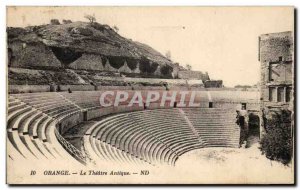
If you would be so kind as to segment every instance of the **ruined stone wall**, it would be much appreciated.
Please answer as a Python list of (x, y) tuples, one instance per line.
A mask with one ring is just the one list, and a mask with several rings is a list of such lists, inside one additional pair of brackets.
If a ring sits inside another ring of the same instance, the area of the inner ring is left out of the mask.
[(207, 73), (204, 73), (200, 71), (191, 71), (186, 70), (182, 71), (178, 71), (178, 78), (183, 79), (199, 79), (203, 81), (209, 80), (209, 77)]
[(221, 80), (207, 80), (209, 81), (205, 81), (204, 84), (205, 88), (222, 88), (223, 86), (223, 81)]
[(59, 91), (68, 91), (69, 88), (72, 91), (93, 91), (95, 90), (95, 86), (89, 85), (59, 85)]
[[(35, 42), (27, 43), (20, 41), (9, 42), (7, 51), (8, 53), (8, 66), (16, 68), (31, 68), (35, 69), (40, 68), (49, 68), (51, 69), (68, 68), (76, 70), (82, 70), (105, 71), (124, 73), (149, 74), (159, 76), (173, 76), (172, 67), (167, 65), (160, 65), (149, 60), (145, 63), (141, 63), (142, 60), (133, 59), (128, 57), (109, 57), (101, 55), (95, 54), (84, 53), (77, 56), (71, 56), (68, 60), (68, 55), (72, 51), (68, 49), (49, 47), (41, 42)], [(72, 53), (77, 55), (76, 52), (72, 52)], [(165, 69), (166, 66), (171, 68)], [(161, 72), (166, 71), (167, 73)]]
[(293, 71), (294, 67), (293, 58), (293, 53), (294, 49), (292, 32), (282, 32), (280, 33), (264, 34), (259, 37), (259, 60), (261, 63), (261, 109), (272, 109), (283, 108), (288, 109), (290, 105), (293, 92), (289, 92), (293, 87)]
[(280, 61), (280, 57), (282, 57), (282, 61), (292, 61), (292, 56), (291, 52), (293, 51), (293, 41), (292, 32), (282, 32), (280, 33), (264, 34), (260, 36), (259, 47), (260, 45), (260, 53), (259, 51), (260, 57), (260, 61), (265, 62), (275, 62)]
[(43, 92), (50, 92), (50, 85), (8, 85), (8, 93), (13, 93), (11, 94), (18, 93), (26, 93)]
[(15, 41), (8, 44), (8, 48), (10, 53), (10, 58), (8, 64), (9, 67), (31, 67), (29, 68), (37, 67), (44, 67), (57, 68), (61, 67), (61, 63), (60, 62), (55, 56), (52, 52), (51, 49), (40, 42), (29, 43), (25, 43), (20, 41)]
[(100, 55), (90, 54), (83, 54), (80, 58), (73, 62), (68, 65), (68, 67), (77, 70), (96, 70), (100, 71), (104, 70), (103, 63), (102, 65), (102, 60)]
[(170, 71), (165, 69), (168, 73), (164, 73), (162, 70), (166, 65), (162, 65), (162, 66), (156, 63), (149, 60), (139, 60), (125, 57), (107, 56), (92, 54), (87, 54), (85, 53), (79, 58), (73, 62), (67, 65), (66, 68), (71, 68), (77, 70), (87, 70), (106, 71), (122, 73), (148, 74), (159, 76), (173, 76), (172, 69)]
[(100, 91), (105, 90), (132, 90), (134, 89), (130, 86), (96, 86), (96, 90)]
[[(245, 103), (245, 102), (240, 101), (242, 102), (235, 101), (237, 102), (213, 102), (213, 107), (216, 108), (233, 109), (240, 109), (242, 103)], [(257, 101), (257, 103), (251, 102), (246, 102), (246, 105), (248, 111), (250, 110), (254, 110), (256, 111), (260, 109), (260, 105)]]
[(264, 34), (259, 37), (259, 51), (258, 58), (261, 63), (261, 67), (260, 92), (261, 92), (260, 99), (260, 119), (261, 123), (260, 130), (261, 138), (265, 134), (264, 121), (263, 117), (268, 118), (274, 112), (279, 111), (283, 109), (287, 109), (293, 111), (294, 107), (293, 103), (294, 99), (294, 51), (293, 32), (282, 32), (280, 33)]
[(49, 70), (53, 68), (61, 70), (64, 69), (104, 71), (123, 73), (134, 76), (134, 74), (144, 77), (171, 78), (176, 75), (172, 61), (167, 58), (149, 46), (141, 43), (130, 40), (120, 36), (111, 27), (96, 22), (92, 23), (86, 22), (65, 22), (62, 24), (58, 24), (57, 20), (53, 19), (54, 24), (48, 24), (23, 28), (15, 27), (7, 27), (7, 55), (9, 67)]

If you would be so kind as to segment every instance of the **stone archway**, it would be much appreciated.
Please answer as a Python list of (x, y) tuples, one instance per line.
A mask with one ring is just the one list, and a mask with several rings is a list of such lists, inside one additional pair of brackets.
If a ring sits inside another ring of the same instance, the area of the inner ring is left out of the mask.
[(249, 113), (248, 128), (248, 135), (247, 146), (249, 147), (254, 144), (258, 142), (260, 138), (260, 118), (258, 114), (254, 113)]

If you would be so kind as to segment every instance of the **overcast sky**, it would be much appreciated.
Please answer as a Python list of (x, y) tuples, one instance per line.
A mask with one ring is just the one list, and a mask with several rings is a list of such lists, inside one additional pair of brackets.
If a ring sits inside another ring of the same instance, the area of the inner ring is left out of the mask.
[(252, 7), (245, 8), (229, 7), (159, 7), (146, 8), (126, 7), (42, 7), (34, 8), (30, 7), (22, 8), (8, 8), (7, 26), (18, 26), (22, 27), (30, 25), (36, 25), (48, 23), (50, 19), (55, 18), (60, 20), (65, 19), (70, 19), (73, 21), (85, 21), (84, 14), (95, 14), (97, 21), (102, 24), (115, 25), (119, 27), (119, 33), (123, 36), (149, 45), (163, 54), (170, 50), (171, 58), (174, 62), (178, 62), (182, 65), (190, 64), (193, 70), (207, 71), (212, 79), (223, 79), (225, 86), (233, 86), (239, 84), (247, 84), (252, 85), (257, 83), (260, 79), (260, 74), (258, 56), (258, 36), (261, 34), (288, 31), (293, 31), (293, 8), (289, 7), (256, 8)]

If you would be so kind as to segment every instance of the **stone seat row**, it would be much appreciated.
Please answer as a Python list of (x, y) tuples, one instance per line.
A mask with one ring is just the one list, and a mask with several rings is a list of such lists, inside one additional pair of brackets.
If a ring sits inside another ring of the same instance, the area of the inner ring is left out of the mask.
[[(70, 156), (61, 145), (58, 141), (55, 135), (56, 125), (58, 120), (39, 110), (14, 98), (15, 97), (11, 97), (8, 99), (9, 103), (14, 102), (18, 102), (18, 104), (8, 108), (7, 125), (7, 130), (8, 146), (10, 149), (8, 152), (12, 158), (15, 157), (15, 159), (40, 160), (49, 160), (58, 159), (69, 158)], [(64, 116), (65, 117), (72, 113), (66, 113)], [(18, 109), (14, 108), (19, 105)]]

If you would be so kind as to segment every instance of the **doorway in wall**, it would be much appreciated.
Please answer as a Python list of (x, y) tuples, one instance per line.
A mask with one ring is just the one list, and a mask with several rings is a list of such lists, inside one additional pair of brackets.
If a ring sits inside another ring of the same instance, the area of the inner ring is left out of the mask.
[(259, 116), (254, 113), (250, 113), (249, 115), (248, 128), (248, 134), (247, 147), (251, 147), (251, 146), (259, 141), (260, 135), (260, 120)]

